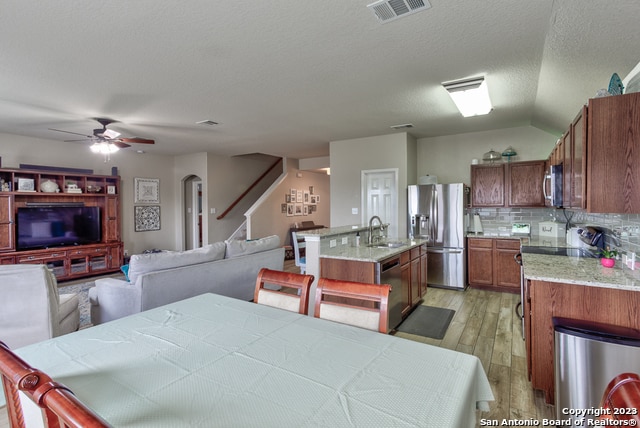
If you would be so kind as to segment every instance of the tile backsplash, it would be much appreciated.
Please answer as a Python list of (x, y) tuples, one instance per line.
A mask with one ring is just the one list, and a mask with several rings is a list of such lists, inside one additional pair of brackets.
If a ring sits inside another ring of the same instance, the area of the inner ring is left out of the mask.
[(640, 254), (640, 214), (599, 214), (588, 213), (583, 210), (544, 208), (469, 208), (467, 212), (471, 214), (480, 214), (484, 235), (492, 235), (496, 236), (507, 235), (511, 232), (512, 223), (531, 223), (531, 235), (537, 235), (539, 230), (539, 223), (545, 221), (557, 221), (565, 224), (569, 221), (574, 226), (584, 226), (588, 225), (601, 227), (605, 229), (605, 245), (625, 251), (633, 251)]

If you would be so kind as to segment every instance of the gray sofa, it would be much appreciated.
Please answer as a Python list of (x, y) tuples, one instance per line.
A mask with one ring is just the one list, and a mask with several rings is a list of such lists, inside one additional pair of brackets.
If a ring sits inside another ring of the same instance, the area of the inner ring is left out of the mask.
[(178, 252), (168, 251), (151, 254), (135, 255), (131, 257), (128, 270), (128, 281), (111, 278), (96, 279), (96, 286), (89, 290), (89, 298), (91, 306), (91, 321), (95, 325), (198, 295), (210, 292), (248, 301), (252, 299), (258, 272), (263, 267), (279, 270), (283, 270), (284, 258), (284, 248), (280, 246), (280, 238), (276, 235), (252, 241), (242, 241), (236, 240), (217, 243), (193, 250)]

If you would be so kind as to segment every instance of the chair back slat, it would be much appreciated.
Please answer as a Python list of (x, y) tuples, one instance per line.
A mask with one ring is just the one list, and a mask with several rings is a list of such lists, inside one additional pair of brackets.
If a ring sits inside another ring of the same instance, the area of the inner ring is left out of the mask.
[[(289, 310), (293, 310), (305, 315), (308, 314), (309, 291), (314, 279), (313, 275), (300, 274), (262, 268), (258, 274), (254, 296), (254, 302)], [(297, 300), (297, 306), (294, 310), (295, 305), (293, 299)], [(289, 292), (285, 291), (289, 288)]]
[(384, 333), (388, 332), (388, 302), (391, 286), (387, 284), (371, 284), (324, 278), (320, 278), (316, 290), (314, 312), (314, 316), (366, 328)]

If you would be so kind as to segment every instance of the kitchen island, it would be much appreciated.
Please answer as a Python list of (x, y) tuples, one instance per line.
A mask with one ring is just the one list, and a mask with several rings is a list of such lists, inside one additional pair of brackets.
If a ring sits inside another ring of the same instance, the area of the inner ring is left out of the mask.
[(427, 255), (426, 240), (416, 239), (395, 239), (387, 241), (388, 245), (383, 242), (369, 246), (365, 244), (336, 246), (323, 251), (320, 256), (320, 269), (321, 277), (368, 283), (383, 284), (390, 284), (392, 288), (389, 298), (388, 331), (393, 331), (419, 303), (427, 292)]
[(630, 328), (640, 332), (640, 272), (628, 269), (618, 262), (614, 268), (602, 267), (598, 258), (591, 258), (523, 253), (524, 296), (523, 307), (526, 342), (528, 372), (533, 388), (543, 390), (547, 403), (553, 403), (555, 390), (554, 359), (554, 317)]
[[(356, 239), (356, 235), (360, 236), (362, 245), (366, 242), (366, 235), (369, 229), (369, 225), (351, 225), (329, 228), (322, 228), (304, 231), (297, 233), (297, 237), (305, 239), (306, 273), (315, 276), (310, 290), (308, 311), (309, 315), (313, 316), (315, 312), (315, 292), (318, 280), (321, 276), (320, 267), (320, 256), (331, 249), (354, 245)], [(379, 225), (374, 227), (377, 232), (380, 228)]]

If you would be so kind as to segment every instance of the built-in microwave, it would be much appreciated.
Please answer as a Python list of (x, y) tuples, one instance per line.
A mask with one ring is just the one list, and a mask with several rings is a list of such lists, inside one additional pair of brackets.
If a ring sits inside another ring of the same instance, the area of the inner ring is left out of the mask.
[(546, 175), (543, 183), (543, 192), (546, 200), (550, 200), (550, 205), (556, 207), (563, 207), (563, 169), (562, 165), (551, 165), (549, 169), (549, 174)]

